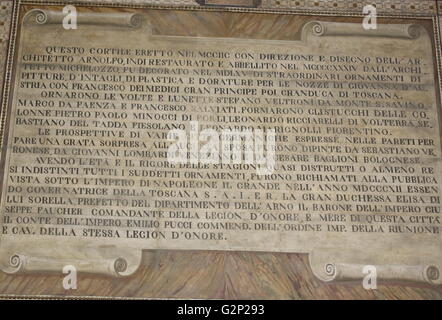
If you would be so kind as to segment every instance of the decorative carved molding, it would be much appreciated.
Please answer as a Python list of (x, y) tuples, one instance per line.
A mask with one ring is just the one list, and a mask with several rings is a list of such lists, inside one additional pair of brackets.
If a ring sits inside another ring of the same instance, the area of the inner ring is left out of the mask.
[[(361, 0), (357, 1), (353, 0), (59, 0), (60, 3), (71, 3), (80, 2), (93, 4), (98, 3), (118, 4), (125, 5), (136, 4), (178, 6), (196, 6), (200, 5), (231, 6), (235, 6), (255, 8), (258, 7), (268, 9), (289, 9), (299, 11), (312, 12), (316, 11), (339, 12), (352, 12), (362, 14), (362, 10), (365, 5), (376, 5), (379, 14), (400, 15), (438, 15), (438, 5), (440, 15), (442, 11), (442, 2), (437, 0)], [(33, 2), (42, 2), (45, 0), (35, 0)], [(13, 1), (3, 1), (7, 3)]]
[(338, 252), (332, 249), (327, 251), (314, 251), (309, 255), (310, 265), (312, 270), (316, 277), (325, 282), (338, 281), (361, 281), (368, 274), (363, 272), (366, 266), (375, 267), (377, 280), (386, 281), (399, 281), (425, 283), (433, 285), (438, 285), (442, 284), (442, 280), (440, 272), (440, 266), (437, 261), (430, 258), (426, 261), (419, 261), (412, 258), (395, 258), (388, 261), (382, 261), (372, 252), (364, 252), (352, 250)]
[(43, 252), (34, 246), (21, 246), (14, 248), (2, 248), (0, 265), (0, 269), (4, 272), (10, 274), (14, 274), (40, 272), (62, 272), (65, 266), (74, 266), (79, 273), (90, 273), (106, 275), (116, 277), (128, 276), (132, 274), (139, 268), (142, 258), (142, 251), (137, 249), (102, 246), (90, 247), (79, 246), (62, 248), (58, 247), (54, 248), (53, 252)]
[(286, 9), (290, 9), (302, 11), (317, 11), (340, 12), (349, 12), (362, 13), (363, 7), (366, 5), (375, 5), (378, 11), (378, 14), (407, 15), (437, 15), (437, 6), (435, 0), (361, 0), (357, 1), (349, 0), (263, 0), (261, 8)]
[[(143, 18), (141, 14), (129, 13), (108, 13), (104, 14), (100, 13), (83, 13), (78, 13), (77, 21), (78, 25), (106, 25), (136, 28), (141, 26)], [(26, 13), (25, 20), (41, 25), (48, 24), (63, 24), (64, 15), (62, 11), (34, 9)]]
[(309, 32), (316, 36), (341, 36), (374, 37), (402, 38), (405, 39), (417, 39), (426, 30), (419, 25), (413, 24), (385, 24), (379, 25), (377, 29), (369, 30), (365, 30), (362, 26), (362, 24), (354, 23), (346, 23), (326, 22), (314, 21), (306, 24), (302, 33)]
[[(146, 4), (144, 5), (178, 6), (198, 6), (197, 0), (58, 0), (59, 3), (67, 3), (65, 4), (73, 3), (77, 3), (82, 2), (80, 3), (101, 4), (107, 4), (112, 5), (110, 4), (127, 5), (141, 5)], [(33, 0), (32, 2), (36, 3), (40, 2), (44, 2), (46, 0)]]
[(204, 5), (209, 6), (224, 6), (241, 7), (258, 8), (261, 4), (262, 0), (196, 0), (198, 4), (204, 6)]
[[(423, 266), (419, 265), (415, 266), (393, 265), (372, 265), (375, 268), (378, 279), (383, 280), (408, 281), (415, 282), (425, 282), (431, 284), (437, 284), (436, 282), (440, 276), (438, 267), (432, 266)], [(326, 281), (340, 281), (361, 280), (364, 276), (364, 268), (368, 265), (341, 263), (329, 263), (324, 266), (326, 277), (321, 280)]]

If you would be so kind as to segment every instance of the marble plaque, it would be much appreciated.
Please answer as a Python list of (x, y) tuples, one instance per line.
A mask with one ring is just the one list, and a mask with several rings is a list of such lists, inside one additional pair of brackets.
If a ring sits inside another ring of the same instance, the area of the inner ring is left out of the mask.
[(82, 274), (128, 279), (161, 250), (296, 253), (307, 254), (312, 273), (322, 281), (363, 280), (368, 266), (379, 279), (441, 285), (441, 120), (440, 39), (437, 17), (378, 17), (376, 28), (364, 28), (363, 15), (344, 16), (283, 12), (262, 12), (258, 9), (202, 7), (182, 8), (76, 5), (68, 8), (49, 2), (20, 1), (15, 5), (4, 87), (2, 115), (0, 270), (14, 278), (22, 274), (63, 273), (67, 266)]

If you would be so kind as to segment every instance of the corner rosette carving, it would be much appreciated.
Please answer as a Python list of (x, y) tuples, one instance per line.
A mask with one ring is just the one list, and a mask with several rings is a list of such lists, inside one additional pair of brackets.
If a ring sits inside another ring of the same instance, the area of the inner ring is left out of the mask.
[(420, 25), (414, 24), (410, 24), (412, 25), (408, 25), (408, 29), (407, 29), (410, 39), (417, 39), (421, 36), (422, 28)]
[(323, 23), (319, 22), (313, 22), (311, 26), (311, 30), (313, 35), (318, 36), (323, 36), (326, 32), (326, 27)]
[(143, 22), (143, 16), (140, 14), (131, 14), (129, 20), (129, 26), (133, 28), (137, 28), (141, 27), (141, 26)]
[(335, 264), (333, 263), (329, 263), (325, 265), (325, 274), (331, 279), (328, 281), (334, 280), (337, 275), (337, 269)]
[(28, 258), (24, 255), (18, 254), (11, 254), (9, 258), (1, 268), (0, 270), (7, 274), (17, 274), (25, 272)]
[(425, 268), (425, 269), (423, 277), (427, 282), (433, 284), (437, 284), (437, 282), (440, 278), (440, 272), (439, 268), (433, 265), (430, 265)]
[(117, 276), (124, 276), (124, 274), (127, 270), (128, 269), (128, 265), (127, 260), (126, 260), (123, 258), (117, 258), (111, 263), (113, 271), (112, 269), (112, 272)]
[(26, 258), (26, 257), (22, 255), (15, 254), (11, 256), (9, 260), (9, 268), (8, 268), (4, 271), (7, 273), (15, 274), (13, 273), (19, 273), (25, 270)]
[(23, 20), (33, 22), (40, 25), (46, 24), (48, 21), (49, 20), (47, 11), (40, 9), (33, 9), (26, 13), (26, 14)]

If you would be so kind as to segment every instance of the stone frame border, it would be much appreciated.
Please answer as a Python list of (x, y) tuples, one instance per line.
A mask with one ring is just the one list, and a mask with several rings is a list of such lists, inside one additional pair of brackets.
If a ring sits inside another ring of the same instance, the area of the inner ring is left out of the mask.
[[(229, 12), (273, 14), (299, 15), (320, 16), (331, 17), (335, 16), (342, 17), (365, 17), (362, 13), (349, 12), (311, 11), (302, 11), (287, 9), (282, 10), (278, 9), (253, 8), (210, 6), (192, 6), (162, 5), (157, 5), (150, 3), (115, 3), (105, 2), (98, 0), (94, 3), (79, 0), (73, 1), (68, 0), (64, 1), (56, 0), (13, 0), (11, 19), (11, 24), (4, 76), (0, 81), (4, 80), (2, 91), (1, 107), (0, 112), (0, 145), (3, 146), (3, 142), (5, 123), (7, 115), (7, 110), (10, 102), (11, 88), (11, 78), (13, 73), (15, 52), (18, 33), (19, 13), (21, 5), (49, 5), (58, 6), (67, 4), (80, 6), (97, 7), (162, 10), (166, 9), (192, 11), (202, 11)], [(406, 15), (377, 14), (380, 18), (432, 20), (435, 51), (436, 57), (436, 73), (438, 78), (439, 100), (442, 104), (442, 50), (440, 16), (436, 15), (416, 15), (418, 16)], [(0, 299), (19, 300), (27, 299), (36, 300), (87, 300), (91, 299), (96, 300), (151, 300), (156, 298), (134, 297), (94, 296), (28, 295), (0, 294)], [(438, 112), (442, 112), (442, 107), (440, 104)], [(0, 60), (3, 54), (0, 51)]]

